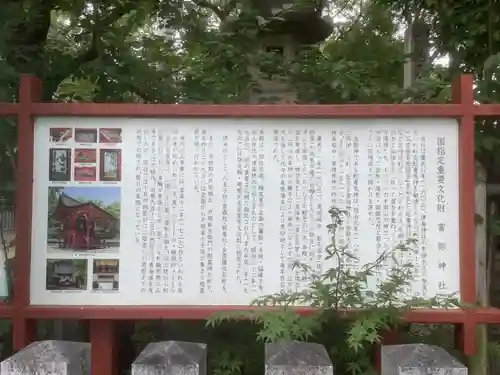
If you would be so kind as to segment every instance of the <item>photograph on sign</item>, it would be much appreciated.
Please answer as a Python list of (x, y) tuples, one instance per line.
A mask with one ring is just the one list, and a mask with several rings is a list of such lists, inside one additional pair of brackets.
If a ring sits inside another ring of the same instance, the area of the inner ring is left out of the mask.
[(75, 149), (75, 158), (74, 162), (77, 163), (96, 163), (97, 159), (97, 153), (96, 149)]
[(71, 149), (61, 148), (50, 148), (49, 175), (49, 180), (59, 182), (70, 181), (71, 177)]
[(47, 290), (56, 291), (76, 290), (78, 291), (87, 289), (87, 265), (88, 261), (85, 259), (47, 259), (46, 266), (46, 282), (45, 286)]
[(119, 287), (119, 259), (94, 259), (93, 264), (93, 278), (92, 291), (118, 291)]
[(67, 128), (51, 128), (50, 131), (50, 137), (49, 142), (58, 143), (62, 143), (67, 142), (71, 140), (73, 136), (73, 128), (69, 128), (65, 127)]
[[(33, 249), (42, 249), (47, 242), (47, 251), (32, 251), (31, 303), (50, 305), (247, 305), (262, 295), (301, 291), (308, 287), (312, 277), (293, 264), (301, 261), (320, 274), (335, 265), (334, 261), (325, 259), (325, 247), (331, 243), (329, 209), (333, 206), (346, 211), (345, 221), (334, 237), (338, 246), (348, 246), (359, 260), (345, 259), (346, 263), (353, 271), (411, 238), (417, 241), (413, 251), (396, 253), (399, 263), (412, 263), (414, 277), (404, 291), (406, 297), (432, 298), (437, 295), (454, 294), (459, 299), (459, 234), (458, 123), (452, 119), (277, 119), (171, 118), (153, 119), (72, 117), (75, 129), (86, 130), (119, 129), (121, 143), (99, 150), (99, 181), (71, 183), (79, 186), (52, 187), (46, 173), (48, 157), (37, 157), (34, 164)], [(60, 295), (40, 288), (41, 273), (36, 265), (44, 262), (49, 254), (70, 254), (75, 252), (88, 258), (93, 286), (77, 294)], [(42, 156), (50, 152), (49, 129), (67, 125), (65, 118), (39, 118), (35, 126), (35, 154)], [(367, 282), (367, 290), (375, 290), (394, 264), (389, 261)], [(45, 220), (48, 211), (48, 229), (35, 223)], [(113, 291), (103, 299), (100, 291)]]
[(107, 144), (120, 143), (122, 142), (122, 129), (118, 128), (101, 128), (99, 131), (99, 143)]
[(94, 166), (75, 166), (74, 171), (74, 181), (79, 182), (89, 182), (96, 181), (97, 174), (96, 167)]
[(121, 177), (121, 150), (115, 149), (100, 149), (100, 181), (120, 181)]
[(97, 129), (93, 128), (94, 129), (84, 128), (76, 128), (75, 131), (75, 142), (80, 143), (96, 143), (97, 141)]
[(70, 254), (76, 252), (118, 253), (120, 248), (120, 222), (121, 208), (120, 187), (115, 187), (73, 186), (69, 187), (48, 187), (48, 221), (47, 240), (48, 254)]

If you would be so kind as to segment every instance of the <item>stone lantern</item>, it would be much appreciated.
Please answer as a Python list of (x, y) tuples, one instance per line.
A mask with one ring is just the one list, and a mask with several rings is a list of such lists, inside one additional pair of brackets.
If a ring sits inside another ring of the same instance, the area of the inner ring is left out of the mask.
[[(326, 39), (333, 32), (333, 25), (330, 18), (322, 16), (323, 9), (317, 7), (317, 0), (303, 0), (292, 3), (286, 0), (251, 0), (251, 4), (256, 10), (264, 24), (259, 35), (260, 41), (260, 48), (268, 52), (273, 52), (282, 55), (284, 59), (292, 60), (297, 54), (303, 45), (318, 43)], [(273, 103), (288, 104), (296, 102), (296, 93), (288, 84), (279, 78), (271, 80), (260, 77), (258, 71), (251, 72), (256, 77), (257, 87), (251, 97), (251, 103), (269, 102)]]

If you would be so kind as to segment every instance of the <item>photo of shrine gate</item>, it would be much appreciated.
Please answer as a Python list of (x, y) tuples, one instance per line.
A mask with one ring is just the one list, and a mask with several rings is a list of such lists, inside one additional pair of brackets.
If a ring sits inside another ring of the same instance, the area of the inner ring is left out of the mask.
[(48, 216), (47, 247), (48, 254), (95, 251), (101, 253), (117, 253), (120, 245), (120, 190), (116, 187), (69, 187), (65, 188), (49, 187), (48, 196), (49, 211)]

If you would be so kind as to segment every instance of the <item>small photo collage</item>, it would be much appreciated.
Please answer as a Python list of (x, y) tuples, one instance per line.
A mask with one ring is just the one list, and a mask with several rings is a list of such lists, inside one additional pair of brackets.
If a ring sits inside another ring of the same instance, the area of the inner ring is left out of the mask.
[[(46, 268), (46, 291), (83, 291), (90, 290), (96, 292), (115, 292), (119, 290), (119, 259), (47, 259)], [(92, 261), (91, 277), (88, 277), (88, 263)]]
[(103, 182), (121, 182), (122, 150), (116, 147), (121, 145), (122, 139), (122, 128), (51, 128), (49, 141), (51, 145), (49, 152), (49, 182), (73, 182), (80, 183)]
[[(48, 209), (46, 280), (46, 291), (72, 291), (115, 292), (119, 290), (119, 264), (121, 201), (121, 158), (122, 128), (71, 128), (50, 128), (49, 150), (50, 154), (49, 166)], [(102, 181), (107, 185), (101, 186)]]

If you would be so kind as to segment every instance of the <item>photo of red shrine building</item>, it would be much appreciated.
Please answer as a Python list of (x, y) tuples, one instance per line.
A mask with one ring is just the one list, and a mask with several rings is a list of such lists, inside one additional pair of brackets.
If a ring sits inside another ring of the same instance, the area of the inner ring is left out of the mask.
[[(49, 215), (48, 245), (48, 249), (50, 253), (74, 251), (82, 252), (95, 251), (105, 253), (113, 253), (118, 251), (120, 244), (120, 221), (116, 214), (107, 209), (101, 205), (91, 200), (76, 199), (63, 191), (56, 193), (57, 197), (57, 203)], [(90, 188), (79, 188), (80, 191), (87, 189), (118, 189), (111, 187), (106, 187)], [(114, 203), (119, 205), (119, 201)]]

